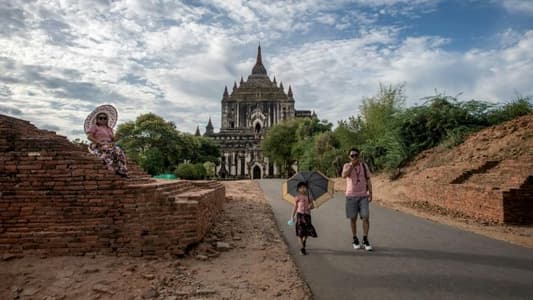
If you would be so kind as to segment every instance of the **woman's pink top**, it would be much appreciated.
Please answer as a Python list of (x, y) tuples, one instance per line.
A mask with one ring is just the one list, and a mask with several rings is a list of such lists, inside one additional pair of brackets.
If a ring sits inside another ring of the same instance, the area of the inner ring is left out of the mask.
[(100, 143), (109, 143), (113, 142), (113, 130), (110, 128), (106, 126), (99, 126), (95, 125), (90, 128), (87, 132), (87, 134), (91, 134), (92, 133), (94, 138)]
[(297, 213), (308, 214), (310, 214), (310, 209), (311, 201), (307, 198), (309, 197), (300, 194), (296, 196), (296, 199)]

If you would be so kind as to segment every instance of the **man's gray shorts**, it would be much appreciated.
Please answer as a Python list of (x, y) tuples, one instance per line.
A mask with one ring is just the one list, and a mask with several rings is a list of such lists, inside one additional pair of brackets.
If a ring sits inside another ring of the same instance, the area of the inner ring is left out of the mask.
[(369, 207), (368, 196), (356, 197), (348, 197), (347, 195), (346, 200), (346, 214), (347, 218), (357, 218), (358, 215), (360, 215), (361, 219), (365, 218), (369, 216)]

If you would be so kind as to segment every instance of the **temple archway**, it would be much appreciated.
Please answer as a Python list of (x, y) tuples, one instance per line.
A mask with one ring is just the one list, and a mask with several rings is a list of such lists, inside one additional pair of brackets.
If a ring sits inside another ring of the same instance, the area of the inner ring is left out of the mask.
[(262, 172), (261, 167), (257, 164), (253, 166), (252, 171), (252, 179), (261, 179), (262, 177)]

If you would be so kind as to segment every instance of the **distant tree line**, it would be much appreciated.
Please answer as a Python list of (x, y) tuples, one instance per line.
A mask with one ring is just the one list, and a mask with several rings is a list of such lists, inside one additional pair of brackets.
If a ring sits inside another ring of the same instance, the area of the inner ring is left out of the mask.
[(215, 165), (219, 162), (220, 152), (218, 146), (208, 138), (196, 136), (178, 131), (174, 123), (166, 120), (159, 116), (152, 113), (138, 115), (135, 121), (130, 121), (119, 125), (116, 132), (117, 142), (125, 151), (129, 160), (139, 165), (143, 170), (152, 175), (167, 173), (175, 173), (179, 178), (190, 179), (203, 179), (215, 176)]
[(533, 112), (532, 98), (519, 96), (503, 104), (495, 104), (478, 100), (460, 101), (455, 97), (440, 94), (423, 98), (423, 104), (409, 107), (405, 107), (406, 99), (403, 86), (380, 86), (378, 93), (374, 96), (364, 99), (359, 108), (360, 114), (338, 122), (338, 126), (332, 131), (332, 124), (325, 120), (311, 119), (296, 119), (277, 124), (269, 130), (262, 144), (265, 155), (281, 166), (288, 175), (291, 164), (298, 163), (299, 170), (318, 170), (330, 176), (338, 176), (348, 150), (355, 146), (361, 149), (364, 159), (374, 171), (386, 171), (394, 173), (421, 152), (435, 146), (452, 147), (462, 143), (467, 135), (478, 130)]

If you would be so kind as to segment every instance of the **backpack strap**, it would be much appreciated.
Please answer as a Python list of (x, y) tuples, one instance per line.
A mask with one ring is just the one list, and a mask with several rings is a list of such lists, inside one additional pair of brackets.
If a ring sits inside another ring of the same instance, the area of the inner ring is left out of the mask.
[(361, 163), (363, 168), (365, 179), (367, 182), (369, 178), (367, 172), (367, 168), (368, 168), (366, 164), (366, 163), (363, 162)]

